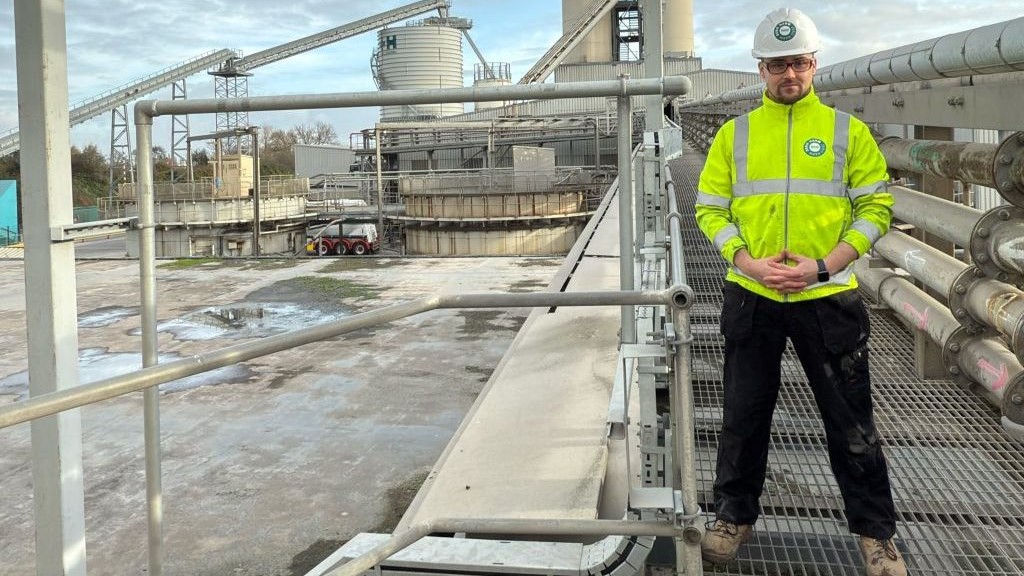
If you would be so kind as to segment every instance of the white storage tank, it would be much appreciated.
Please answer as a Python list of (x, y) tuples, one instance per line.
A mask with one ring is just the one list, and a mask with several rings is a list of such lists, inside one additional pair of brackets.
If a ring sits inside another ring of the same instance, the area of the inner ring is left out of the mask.
[[(458, 88), (463, 87), (463, 72), (462, 33), (458, 27), (465, 19), (430, 18), (408, 23), (404, 26), (378, 30), (378, 47), (374, 54), (372, 65), (375, 79), (380, 90), (396, 90)], [(381, 121), (429, 119), (461, 114), (465, 111), (462, 103), (385, 106), (381, 108)], [(454, 26), (451, 20), (458, 20)]]
[(664, 3), (663, 14), (663, 30), (662, 34), (663, 52), (666, 56), (677, 57), (690, 57), (694, 55), (694, 34), (693, 11), (693, 0), (668, 0)]
[[(480, 64), (476, 64), (474, 68), (474, 87), (489, 87), (504, 86), (512, 84), (510, 69), (509, 63), (501, 62), (491, 62), (486, 67)], [(481, 110), (502, 107), (508, 102), (498, 101), (491, 102), (479, 102), (475, 104), (475, 110)]]

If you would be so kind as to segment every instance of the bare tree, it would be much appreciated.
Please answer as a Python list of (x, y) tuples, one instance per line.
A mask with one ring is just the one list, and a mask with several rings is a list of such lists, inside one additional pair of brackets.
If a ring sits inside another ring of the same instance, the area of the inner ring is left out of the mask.
[(300, 124), (293, 127), (289, 132), (294, 137), (294, 143), (303, 144), (319, 145), (338, 144), (339, 142), (337, 133), (331, 125), (322, 121), (318, 121), (312, 124)]

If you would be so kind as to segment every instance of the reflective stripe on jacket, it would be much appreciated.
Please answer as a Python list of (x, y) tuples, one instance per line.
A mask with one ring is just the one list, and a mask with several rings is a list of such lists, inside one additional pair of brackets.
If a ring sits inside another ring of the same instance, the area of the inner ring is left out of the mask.
[[(885, 161), (866, 125), (856, 118), (822, 104), (813, 91), (793, 105), (778, 104), (763, 95), (761, 106), (724, 124), (715, 137), (699, 180), (696, 213), (699, 227), (730, 264), (741, 247), (755, 259), (778, 255), (783, 249), (817, 259), (826, 257), (840, 241), (849, 244), (862, 256), (889, 229), (893, 199), (885, 187), (888, 179)], [(778, 301), (809, 300), (856, 288), (857, 282), (849, 268), (833, 275), (829, 282), (812, 284), (800, 292), (784, 295), (757, 282), (732, 265), (726, 278), (752, 291)]]

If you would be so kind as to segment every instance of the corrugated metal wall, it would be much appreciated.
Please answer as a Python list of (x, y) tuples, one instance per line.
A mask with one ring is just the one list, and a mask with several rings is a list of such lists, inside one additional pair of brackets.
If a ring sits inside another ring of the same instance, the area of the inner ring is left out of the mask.
[(314, 145), (296, 144), (293, 151), (295, 162), (295, 174), (300, 177), (310, 177), (323, 174), (340, 173), (348, 172), (350, 166), (355, 159), (355, 154), (353, 150), (338, 146)]
[[(1010, 204), (999, 193), (996, 189), (977, 185), (972, 185), (972, 206), (980, 210), (987, 211), (996, 207)], [(1002, 140), (1003, 135), (1000, 131), (994, 130), (979, 130), (970, 130), (973, 141), (977, 143), (992, 144), (999, 144)]]
[[(969, 205), (983, 211), (989, 210), (998, 206), (1009, 204), (994, 188), (976, 185), (969, 185), (970, 195)], [(954, 128), (954, 141), (961, 142), (973, 142), (983, 144), (998, 144), (1002, 139), (999, 130), (968, 129)]]
[(501, 229), (461, 230), (457, 228), (429, 228), (409, 227), (405, 228), (405, 242), (407, 253), (412, 254), (451, 256), (462, 255), (544, 255), (567, 253), (576, 240), (582, 225), (568, 224), (569, 225), (529, 229)]
[[(630, 78), (635, 79), (645, 78), (644, 63), (640, 62), (599, 62), (568, 64), (559, 65), (555, 70), (554, 74), (556, 82), (573, 82), (607, 80), (616, 80), (622, 74), (629, 74)], [(703, 61), (698, 57), (690, 57), (688, 58), (665, 58), (664, 63), (664, 75), (668, 76), (688, 74), (700, 70)]]
[[(763, 82), (757, 72), (746, 72), (715, 69), (706, 69), (685, 74), (693, 82), (692, 92), (688, 96), (697, 99), (701, 99), (707, 96), (720, 94), (727, 91), (742, 87), (754, 86)], [(755, 67), (752, 61), (751, 68)]]

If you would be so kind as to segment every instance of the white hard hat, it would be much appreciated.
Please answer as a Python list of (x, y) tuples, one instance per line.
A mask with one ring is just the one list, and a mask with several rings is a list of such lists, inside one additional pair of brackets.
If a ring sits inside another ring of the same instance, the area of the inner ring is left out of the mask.
[(768, 14), (758, 26), (755, 32), (752, 54), (756, 59), (774, 58), (814, 53), (821, 49), (821, 44), (817, 28), (811, 19), (799, 10), (790, 8), (780, 8)]

